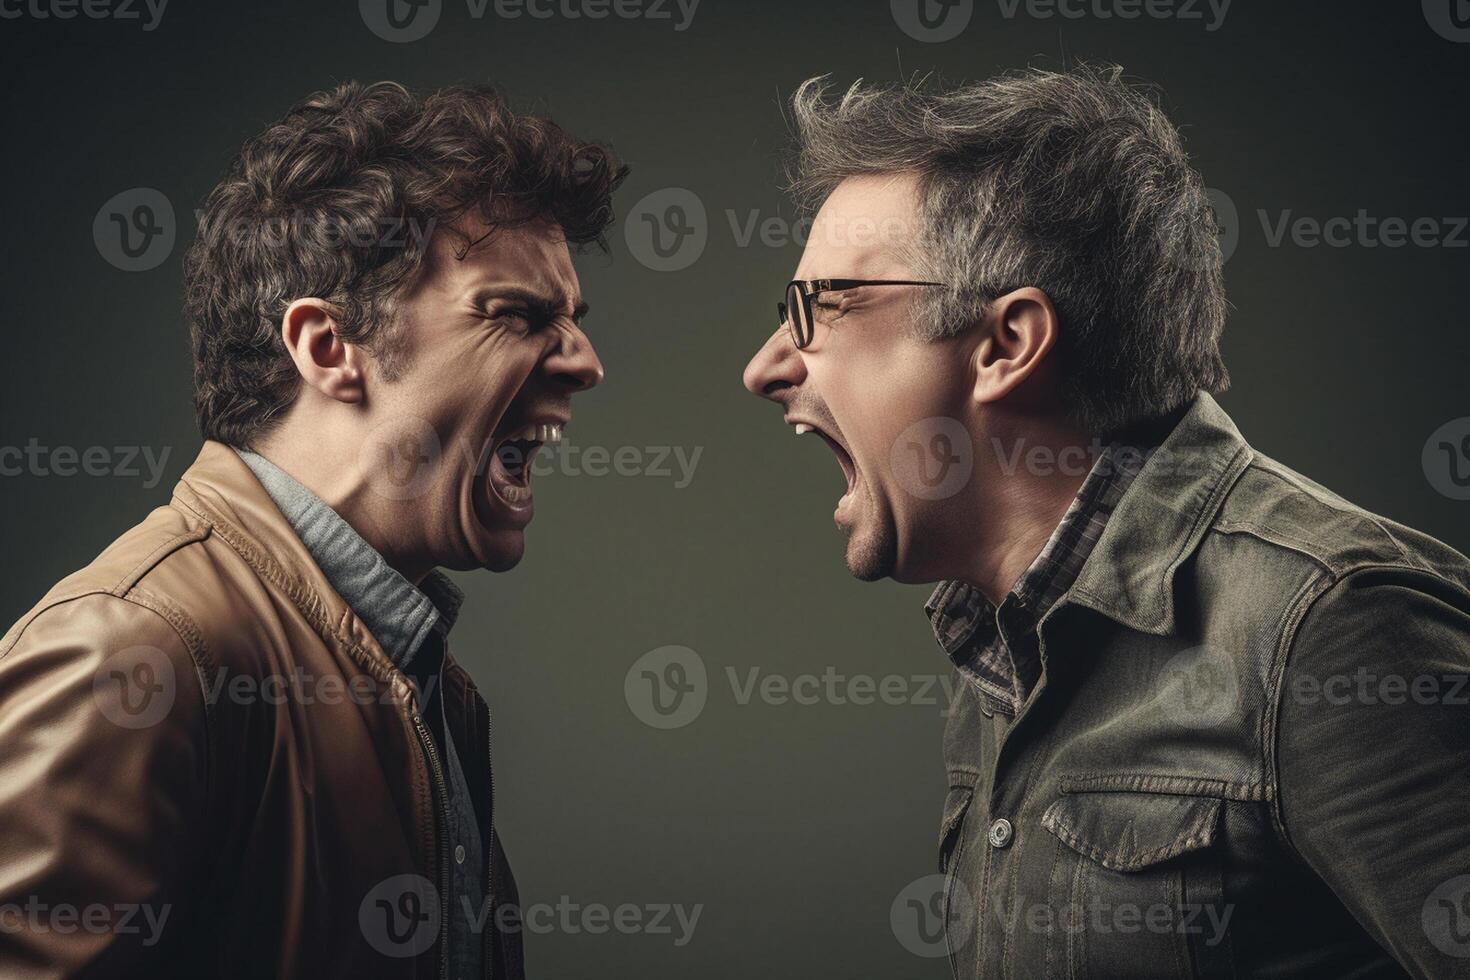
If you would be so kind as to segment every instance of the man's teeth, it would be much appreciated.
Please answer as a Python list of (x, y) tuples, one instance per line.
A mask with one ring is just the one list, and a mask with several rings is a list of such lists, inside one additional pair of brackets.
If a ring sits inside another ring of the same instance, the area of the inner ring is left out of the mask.
[(803, 423), (798, 423), (794, 426), (796, 434), (805, 434), (814, 431), (815, 427), (811, 425)]
[(531, 491), (529, 487), (510, 485), (499, 486), (499, 491), (503, 499), (509, 504), (517, 505), (527, 502), (531, 497)]
[(562, 424), (529, 424), (522, 429), (507, 436), (506, 441), (520, 440), (547, 443), (561, 442), (562, 436)]

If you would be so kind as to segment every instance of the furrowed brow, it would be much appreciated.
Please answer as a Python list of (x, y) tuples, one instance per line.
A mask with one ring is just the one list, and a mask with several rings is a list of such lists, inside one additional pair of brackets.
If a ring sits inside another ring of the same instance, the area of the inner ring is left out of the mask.
[[(479, 296), (478, 302), (482, 303), (490, 299), (500, 299), (520, 303), (528, 307), (540, 317), (550, 320), (563, 315), (568, 301), (560, 299), (519, 287), (508, 287), (486, 291)], [(574, 308), (571, 315), (574, 321), (579, 321), (586, 315), (590, 308), (586, 301), (580, 301)]]

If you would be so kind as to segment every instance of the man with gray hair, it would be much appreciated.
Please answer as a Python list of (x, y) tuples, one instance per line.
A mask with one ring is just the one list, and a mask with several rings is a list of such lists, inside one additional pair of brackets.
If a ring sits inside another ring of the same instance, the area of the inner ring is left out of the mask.
[(1470, 747), (1470, 560), (1434, 539), (1359, 508), (1251, 448), (1213, 397), (1229, 384), (1218, 346), (1226, 311), (1216, 219), (1172, 123), (1116, 69), (1061, 72), (1029, 72), (960, 87), (855, 85), (835, 100), (816, 78), (795, 93), (794, 192), (815, 222), (774, 333), (744, 370), (746, 387), (783, 407), (786, 423), (821, 437), (838, 457), (847, 485), (834, 514), (854, 576), (938, 585), (925, 607), (936, 637), (961, 678), (944, 737), (948, 789), (938, 835), (950, 964), (961, 977), (1470, 976)]

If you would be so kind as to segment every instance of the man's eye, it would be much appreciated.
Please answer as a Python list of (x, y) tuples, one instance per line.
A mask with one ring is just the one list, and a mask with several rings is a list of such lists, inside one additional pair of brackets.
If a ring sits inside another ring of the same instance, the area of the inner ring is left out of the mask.
[(531, 318), (529, 310), (522, 308), (506, 308), (492, 312), (490, 318), (493, 320), (512, 319), (529, 322)]
[(814, 315), (824, 320), (831, 320), (841, 316), (845, 306), (845, 295), (837, 293), (825, 293), (814, 296), (812, 304)]

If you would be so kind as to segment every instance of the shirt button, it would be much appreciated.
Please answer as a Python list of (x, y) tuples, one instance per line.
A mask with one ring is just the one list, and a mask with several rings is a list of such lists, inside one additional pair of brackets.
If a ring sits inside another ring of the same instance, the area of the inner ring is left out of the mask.
[(457, 864), (463, 864), (466, 858), (466, 851), (463, 845), (457, 845), (454, 852), (454, 857)]
[(994, 821), (989, 828), (988, 839), (993, 848), (1004, 848), (1009, 845), (1013, 837), (1013, 826), (1006, 818), (999, 818)]

